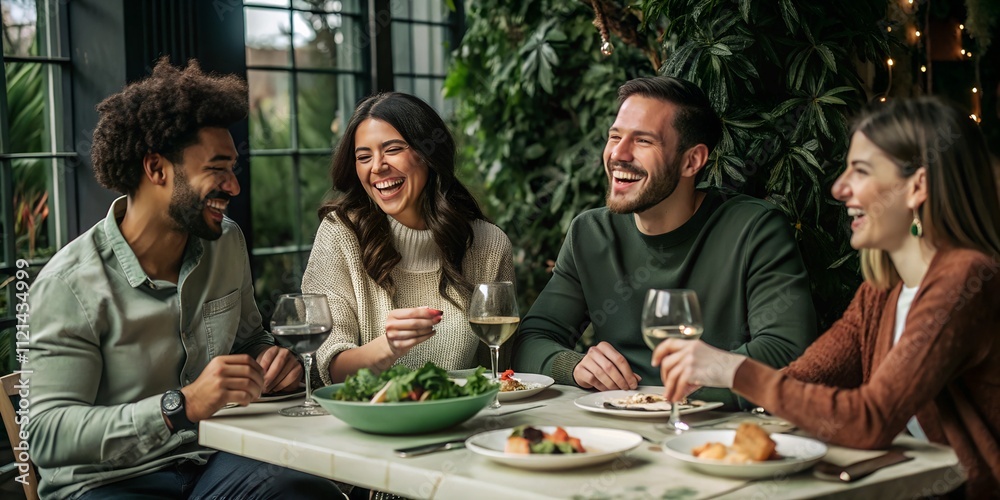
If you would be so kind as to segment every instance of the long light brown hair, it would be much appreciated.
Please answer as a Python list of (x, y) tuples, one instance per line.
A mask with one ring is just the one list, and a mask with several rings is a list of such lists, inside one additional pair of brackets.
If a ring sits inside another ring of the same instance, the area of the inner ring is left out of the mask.
[[(998, 183), (984, 137), (976, 122), (956, 107), (933, 96), (911, 99), (899, 99), (867, 109), (853, 129), (863, 134), (896, 163), (900, 177), (908, 178), (921, 167), (925, 168), (928, 187), (927, 201), (916, 210), (926, 237), (935, 248), (948, 247), (971, 248), (996, 257), (1000, 254), (1000, 203), (997, 190)], [(862, 272), (866, 280), (883, 289), (889, 289), (901, 280), (898, 272), (886, 252), (876, 249), (861, 249)]]
[[(331, 169), (333, 187), (341, 196), (324, 204), (318, 211), (321, 220), (334, 212), (355, 234), (361, 248), (362, 262), (369, 277), (392, 295), (397, 288), (390, 273), (402, 258), (394, 246), (388, 217), (369, 196), (358, 177), (355, 160), (355, 137), (357, 129), (364, 120), (371, 118), (386, 122), (395, 128), (428, 168), (428, 179), (421, 195), (421, 213), (441, 254), (442, 270), (439, 286), (440, 295), (463, 310), (473, 287), (462, 273), (464, 256), (473, 243), (472, 221), (486, 219), (475, 199), (455, 176), (456, 145), (446, 125), (434, 109), (417, 97), (396, 92), (374, 94), (360, 103), (348, 124), (345, 134), (334, 153)], [(448, 293), (449, 285), (455, 289), (457, 296)]]

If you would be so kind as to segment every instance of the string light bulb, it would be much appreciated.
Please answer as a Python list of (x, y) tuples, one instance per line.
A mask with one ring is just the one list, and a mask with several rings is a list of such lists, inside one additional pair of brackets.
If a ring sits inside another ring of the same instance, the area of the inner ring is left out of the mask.
[(973, 87), (972, 90), (973, 93), (977, 93), (978, 91), (979, 90), (975, 87)]
[(894, 62), (890, 57), (887, 61), (888, 66), (890, 66), (890, 67), (894, 65)]
[(881, 97), (880, 100), (880, 102), (885, 102), (886, 100), (886, 98), (885, 97)]
[(980, 123), (981, 121), (981, 120), (976, 114), (972, 114), (971, 113), (970, 118), (977, 123)]
[(965, 28), (964, 24), (960, 24), (959, 26), (960, 30), (964, 30)]
[(921, 36), (921, 33), (918, 29), (915, 33), (916, 38)]
[(927, 69), (926, 65), (922, 65), (920, 69), (922, 73), (927, 71)]
[(961, 51), (960, 51), (962, 55), (965, 55), (966, 54), (966, 50), (965, 49), (961, 49)]
[(973, 54), (970, 52), (972, 51), (966, 53), (967, 57), (970, 57), (971, 58)]
[(914, 2), (914, 0), (908, 0), (908, 2), (911, 6)]

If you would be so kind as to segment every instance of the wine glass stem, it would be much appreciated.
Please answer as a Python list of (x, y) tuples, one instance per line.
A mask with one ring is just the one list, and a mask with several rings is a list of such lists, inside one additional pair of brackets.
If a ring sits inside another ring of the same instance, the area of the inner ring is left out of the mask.
[(306, 396), (304, 406), (312, 406), (316, 405), (312, 398), (312, 392), (310, 376), (313, 363), (313, 353), (302, 354), (305, 373)]
[(491, 363), (493, 380), (499, 382), (498, 366), (499, 362), (499, 346), (490, 345)]
[[(500, 380), (498, 371), (499, 359), (499, 345), (490, 345), (491, 362), (493, 381), (499, 384)], [(494, 397), (494, 399), (490, 407), (496, 409), (500, 407), (498, 396), (498, 392)]]

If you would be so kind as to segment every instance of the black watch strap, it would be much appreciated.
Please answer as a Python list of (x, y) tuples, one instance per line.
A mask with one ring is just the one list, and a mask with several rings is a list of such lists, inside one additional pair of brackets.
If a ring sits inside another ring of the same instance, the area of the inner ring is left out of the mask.
[(185, 396), (180, 390), (170, 390), (163, 394), (161, 398), (161, 412), (170, 422), (173, 434), (180, 430), (195, 430), (198, 425), (189, 420), (186, 414)]

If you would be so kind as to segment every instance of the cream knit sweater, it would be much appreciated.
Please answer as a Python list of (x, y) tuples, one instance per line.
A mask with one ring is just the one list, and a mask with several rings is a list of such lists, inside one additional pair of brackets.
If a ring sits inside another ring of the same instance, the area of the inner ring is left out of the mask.
[[(418, 369), (429, 360), (447, 370), (465, 369), (481, 365), (489, 367), (488, 348), (471, 332), (465, 312), (441, 296), (438, 291), (441, 268), (439, 251), (429, 230), (414, 230), (406, 227), (389, 217), (394, 245), (402, 259), (392, 271), (397, 290), (394, 298), (371, 279), (363, 267), (359, 242), (351, 230), (334, 214), (330, 214), (320, 224), (303, 278), (301, 290), (305, 293), (321, 293), (327, 296), (331, 308), (333, 327), (330, 336), (317, 352), (317, 368), (325, 385), (331, 383), (329, 367), (335, 356), (344, 351), (370, 342), (384, 334), (387, 315), (393, 309), (427, 306), (444, 311), (441, 322), (435, 326), (436, 335), (413, 348), (396, 362)], [(513, 281), (513, 266), (510, 240), (497, 226), (484, 221), (473, 221), (474, 241), (463, 262), (463, 273), (470, 282)], [(501, 354), (501, 370), (509, 366), (509, 356)]]

